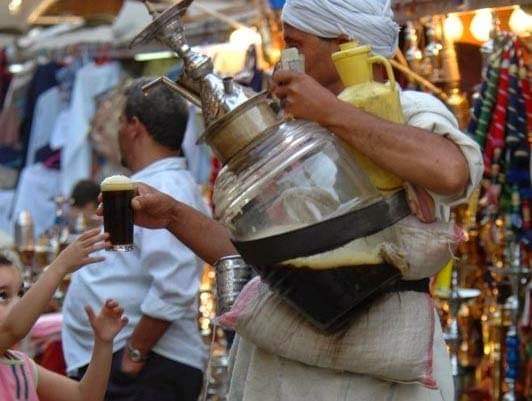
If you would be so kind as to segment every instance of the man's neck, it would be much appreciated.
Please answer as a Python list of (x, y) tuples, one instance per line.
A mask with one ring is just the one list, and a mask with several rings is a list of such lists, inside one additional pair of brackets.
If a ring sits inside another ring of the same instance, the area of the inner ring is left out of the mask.
[(150, 165), (160, 160), (171, 157), (179, 157), (182, 153), (179, 151), (175, 151), (169, 150), (165, 148), (159, 148), (146, 151), (139, 157), (135, 159), (136, 162), (130, 168), (134, 174), (144, 169)]

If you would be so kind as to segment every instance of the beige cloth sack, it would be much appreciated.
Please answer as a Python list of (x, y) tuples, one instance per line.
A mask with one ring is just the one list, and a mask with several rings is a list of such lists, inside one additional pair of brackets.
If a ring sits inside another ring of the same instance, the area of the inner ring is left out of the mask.
[(428, 294), (424, 295), (423, 302), (409, 300), (420, 294), (408, 292), (384, 295), (356, 317), (347, 331), (331, 335), (325, 334), (313, 326), (301, 315), (297, 313), (277, 295), (270, 290), (257, 277), (244, 288), (232, 310), (220, 318), (220, 324), (235, 329), (240, 336), (263, 350), (291, 360), (318, 367), (371, 376), (389, 381), (405, 383), (419, 383), (429, 388), (437, 388), (436, 383), (432, 377), (433, 335), (435, 314), (432, 300)]
[(403, 280), (418, 280), (436, 275), (454, 256), (455, 247), (465, 238), (463, 230), (451, 222), (443, 222), (423, 223), (413, 216), (409, 216), (393, 226), (396, 231), (396, 239), (391, 246), (384, 247), (381, 251), (385, 260), (400, 269)]

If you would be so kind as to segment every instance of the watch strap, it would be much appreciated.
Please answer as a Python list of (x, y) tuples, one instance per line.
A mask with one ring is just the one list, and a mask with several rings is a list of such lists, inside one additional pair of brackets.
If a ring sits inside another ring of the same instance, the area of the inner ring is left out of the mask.
[(126, 347), (126, 349), (128, 356), (130, 360), (136, 363), (140, 363), (144, 362), (148, 359), (148, 355), (143, 355), (139, 350), (134, 348), (128, 343)]

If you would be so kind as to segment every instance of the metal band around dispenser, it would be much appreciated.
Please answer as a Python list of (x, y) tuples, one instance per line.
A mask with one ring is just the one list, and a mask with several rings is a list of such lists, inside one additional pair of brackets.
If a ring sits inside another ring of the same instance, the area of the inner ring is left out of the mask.
[(217, 301), (217, 315), (219, 316), (229, 311), (232, 307), (238, 296), (244, 287), (251, 278), (252, 274), (251, 268), (243, 259), (240, 255), (234, 255), (221, 258), (214, 265), (216, 273)]
[[(347, 214), (310, 226), (282, 234), (252, 241), (232, 241), (247, 263), (257, 267), (271, 266), (281, 262), (297, 258), (310, 256), (329, 251), (342, 246), (354, 240), (372, 235), (396, 223), (411, 214), (405, 191), (402, 190), (388, 198)], [(330, 233), (325, 237), (324, 232)]]

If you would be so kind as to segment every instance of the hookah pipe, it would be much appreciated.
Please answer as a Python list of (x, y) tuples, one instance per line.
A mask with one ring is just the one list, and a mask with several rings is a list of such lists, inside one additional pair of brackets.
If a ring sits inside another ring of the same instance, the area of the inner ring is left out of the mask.
[(480, 291), (472, 289), (463, 289), (459, 288), (459, 270), (455, 263), (452, 272), (451, 287), (447, 299), (449, 309), (448, 326), (444, 333), (444, 338), (449, 348), (451, 363), (451, 367), (455, 390), (455, 400), (459, 400), (464, 388), (464, 381), (465, 373), (463, 368), (460, 363), (459, 355), (462, 338), (460, 331), (460, 324), (458, 318), (458, 314), (462, 305), (480, 295)]
[(518, 243), (514, 242), (509, 247), (513, 251), (512, 266), (506, 273), (511, 276), (513, 290), (513, 294), (508, 298), (504, 306), (504, 310), (509, 316), (510, 325), (507, 331), (505, 341), (505, 373), (504, 380), (507, 390), (502, 399), (504, 401), (517, 401), (516, 387), (516, 383), (519, 377), (520, 349), (520, 342), (518, 334), (518, 314), (520, 309), (519, 292), (521, 277), (527, 272), (520, 268), (520, 251)]
[(507, 300), (504, 306), (504, 309), (508, 316), (509, 326), (506, 336), (505, 343), (506, 350), (505, 359), (505, 376), (504, 380), (507, 390), (503, 397), (503, 401), (515, 401), (519, 398), (516, 393), (516, 383), (519, 377), (520, 357), (520, 342), (518, 334), (518, 317), (519, 313), (522, 309), (520, 298), (521, 287), (524, 279), (528, 278), (531, 275), (527, 268), (522, 266), (521, 244), (517, 237), (516, 233), (522, 228), (522, 220), (519, 214), (520, 202), (519, 194), (516, 190), (512, 197), (512, 213), (507, 215), (507, 235), (508, 241), (506, 249), (506, 260), (510, 261), (509, 268), (505, 269), (505, 274), (509, 276), (512, 290), (512, 294)]

